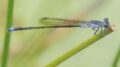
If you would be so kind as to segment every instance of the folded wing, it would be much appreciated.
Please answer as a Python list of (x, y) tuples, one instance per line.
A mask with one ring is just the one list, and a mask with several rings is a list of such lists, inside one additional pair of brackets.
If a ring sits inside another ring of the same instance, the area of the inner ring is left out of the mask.
[(69, 19), (65, 19), (53, 18), (43, 18), (40, 20), (42, 24), (49, 25), (53, 25), (51, 26), (56, 25), (73, 25), (84, 24), (89, 23), (87, 21), (77, 20)]

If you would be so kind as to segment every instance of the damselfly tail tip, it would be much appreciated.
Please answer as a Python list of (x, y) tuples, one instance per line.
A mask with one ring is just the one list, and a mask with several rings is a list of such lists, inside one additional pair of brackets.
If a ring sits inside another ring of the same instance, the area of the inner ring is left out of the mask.
[(9, 28), (7, 32), (15, 31), (15, 28)]

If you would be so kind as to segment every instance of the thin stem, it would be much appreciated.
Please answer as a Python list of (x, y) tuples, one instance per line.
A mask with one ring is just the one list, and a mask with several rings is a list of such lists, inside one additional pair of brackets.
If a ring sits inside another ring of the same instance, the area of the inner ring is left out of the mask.
[(119, 63), (120, 55), (120, 46), (117, 54), (114, 60), (112, 67), (117, 67), (118, 61)]
[(2, 60), (1, 67), (6, 67), (7, 66), (8, 54), (9, 50), (10, 38), (11, 35), (9, 31), (8, 33), (7, 30), (12, 26), (12, 22), (13, 12), (14, 0), (8, 0), (8, 8), (7, 19), (5, 33), (4, 44), (3, 53)]
[[(46, 67), (55, 67), (59, 64), (66, 60), (80, 51), (84, 49), (94, 43), (99, 40), (105, 36), (109, 34), (113, 31), (114, 28), (113, 27), (111, 28), (110, 26), (110, 28), (105, 31), (107, 32), (104, 32), (101, 36), (101, 33), (98, 34), (90, 38), (84, 42), (80, 44), (74, 48), (64, 54), (58, 58), (47, 65)], [(103, 32), (103, 31), (102, 30), (102, 32)]]

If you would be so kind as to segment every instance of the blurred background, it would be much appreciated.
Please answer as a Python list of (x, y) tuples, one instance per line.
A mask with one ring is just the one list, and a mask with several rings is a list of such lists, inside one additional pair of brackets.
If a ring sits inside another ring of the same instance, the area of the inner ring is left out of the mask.
[[(85, 49), (61, 63), (58, 67), (107, 67), (111, 67), (116, 56), (118, 49), (120, 45), (120, 17), (120, 0), (15, 0), (14, 6), (14, 10), (13, 23), (12, 27), (22, 27), (37, 26), (46, 25), (40, 23), (40, 19), (44, 17), (57, 18), (75, 19), (80, 20), (99, 20), (103, 21), (104, 18), (109, 18), (109, 20), (111, 24), (115, 24), (116, 28), (116, 30), (112, 33), (103, 38)], [(67, 29), (69, 28), (61, 28), (57, 29), (44, 29), (32, 30), (20, 31), (12, 32), (12, 34), (10, 42), (10, 47), (8, 63), (8, 67), (43, 67), (60, 56), (74, 47), (78, 45), (89, 38), (89, 37), (93, 36), (94, 31), (90, 29), (73, 28)], [(0, 63), (3, 49), (3, 45), (5, 30), (6, 20), (7, 10), (7, 6), (8, 0), (0, 0)], [(118, 67), (120, 67), (120, 63), (119, 61)]]

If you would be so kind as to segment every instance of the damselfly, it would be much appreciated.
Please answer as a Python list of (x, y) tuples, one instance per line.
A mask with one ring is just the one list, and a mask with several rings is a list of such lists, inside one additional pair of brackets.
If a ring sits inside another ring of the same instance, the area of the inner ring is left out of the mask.
[(101, 34), (104, 27), (104, 32), (110, 25), (108, 18), (104, 18), (104, 21), (94, 20), (87, 21), (75, 20), (64, 19), (52, 18), (42, 18), (41, 21), (43, 23), (52, 24), (48, 26), (33, 27), (22, 27), (12, 28), (8, 29), (8, 32), (22, 30), (38, 29), (53, 28), (68, 28), (73, 27), (88, 28), (92, 28), (92, 30), (95, 30), (94, 35), (96, 35), (96, 34), (99, 30), (100, 29), (101, 29), (100, 32), (101, 32)]

